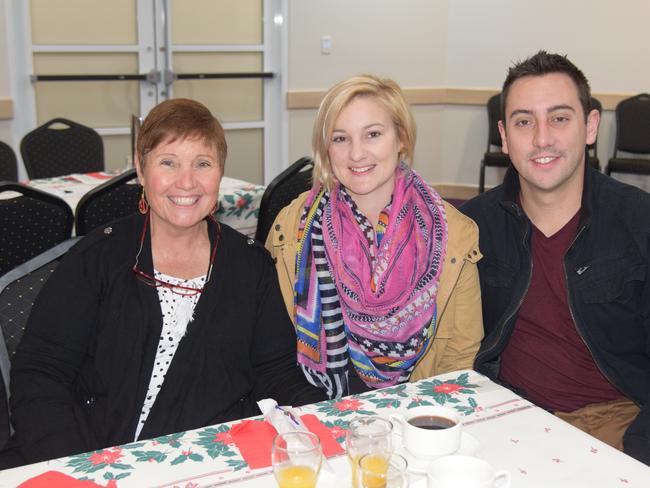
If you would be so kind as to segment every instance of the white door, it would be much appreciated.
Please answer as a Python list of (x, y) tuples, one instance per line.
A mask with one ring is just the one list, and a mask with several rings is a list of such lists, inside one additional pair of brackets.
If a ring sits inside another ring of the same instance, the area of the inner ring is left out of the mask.
[(17, 107), (14, 134), (20, 137), (35, 127), (55, 117), (65, 117), (95, 128), (104, 138), (107, 169), (117, 169), (129, 164), (131, 157), (130, 123), (132, 114), (145, 116), (156, 103), (170, 97), (189, 97), (203, 102), (223, 123), (230, 148), (225, 174), (257, 183), (268, 182), (284, 165), (286, 150), (286, 116), (283, 112), (282, 79), (286, 0), (91, 0), (32, 0), (12, 2), (8, 13), (14, 21), (13, 34), (16, 64), (15, 81)]

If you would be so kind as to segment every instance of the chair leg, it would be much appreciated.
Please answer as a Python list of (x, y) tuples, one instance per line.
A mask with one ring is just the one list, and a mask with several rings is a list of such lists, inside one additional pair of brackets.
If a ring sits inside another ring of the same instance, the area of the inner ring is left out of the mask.
[(485, 174), (485, 163), (483, 159), (481, 162), (480, 168), (479, 185), (479, 194), (483, 193), (484, 192)]
[(605, 172), (607, 176), (611, 176), (611, 169), (609, 165), (607, 165), (606, 168)]

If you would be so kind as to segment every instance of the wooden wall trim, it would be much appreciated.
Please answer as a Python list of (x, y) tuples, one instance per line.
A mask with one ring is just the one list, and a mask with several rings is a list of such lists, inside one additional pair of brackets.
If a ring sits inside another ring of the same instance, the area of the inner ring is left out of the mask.
[(7, 97), (0, 97), (0, 120), (13, 119), (14, 114), (13, 111), (13, 100)]
[(444, 199), (457, 199), (468, 200), (478, 195), (478, 185), (473, 185), (445, 184), (437, 184), (433, 183), (432, 185)]
[[(454, 88), (412, 87), (414, 88), (403, 88), (406, 99), (411, 105), (468, 105), (481, 106), (485, 105), (490, 97), (500, 91), (494, 89)], [(287, 109), (316, 109), (326, 92), (322, 90), (290, 90), (287, 94)], [(634, 95), (626, 93), (594, 93), (593, 95), (601, 101), (604, 110), (614, 110), (619, 101)]]

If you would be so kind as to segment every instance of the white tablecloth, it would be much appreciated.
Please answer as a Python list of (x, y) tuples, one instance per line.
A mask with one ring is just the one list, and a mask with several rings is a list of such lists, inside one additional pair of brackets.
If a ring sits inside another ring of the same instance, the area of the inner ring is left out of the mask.
[[(387, 417), (393, 412), (421, 405), (440, 404), (453, 408), (464, 416), (464, 430), (479, 442), (475, 455), (485, 459), (498, 469), (507, 469), (512, 473), (512, 488), (650, 488), (650, 468), (584, 433), (473, 371), (460, 371), (413, 383), (375, 391), (336, 401), (328, 401), (302, 407), (299, 412), (316, 414), (339, 442), (343, 443), (347, 422), (358, 415), (379, 415)], [(229, 434), (233, 422), (121, 446), (17, 468), (0, 473), (0, 487), (13, 487), (37, 475), (53, 470), (81, 479), (89, 479), (102, 486), (121, 487), (202, 487), (211, 486), (276, 487), (269, 468), (251, 470), (243, 459)], [(350, 474), (345, 455), (329, 459), (334, 472), (322, 471), (318, 488), (344, 488), (349, 486)], [(426, 487), (422, 474), (412, 473), (411, 487)]]

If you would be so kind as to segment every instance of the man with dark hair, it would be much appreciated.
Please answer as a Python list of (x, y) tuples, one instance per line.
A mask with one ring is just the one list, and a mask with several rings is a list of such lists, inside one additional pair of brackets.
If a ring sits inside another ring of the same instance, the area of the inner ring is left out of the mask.
[(502, 185), (467, 202), (461, 210), (476, 221), (480, 230), (480, 249), (485, 257), (479, 262), (485, 337), (475, 362), (475, 369), (515, 389), (534, 402), (585, 431), (650, 465), (650, 200), (650, 194), (607, 177), (585, 163), (585, 147), (596, 140), (600, 113), (589, 108), (590, 88), (585, 75), (564, 56), (541, 51), (511, 68), (502, 89), (502, 115), (499, 126), (504, 151), (512, 158)]

